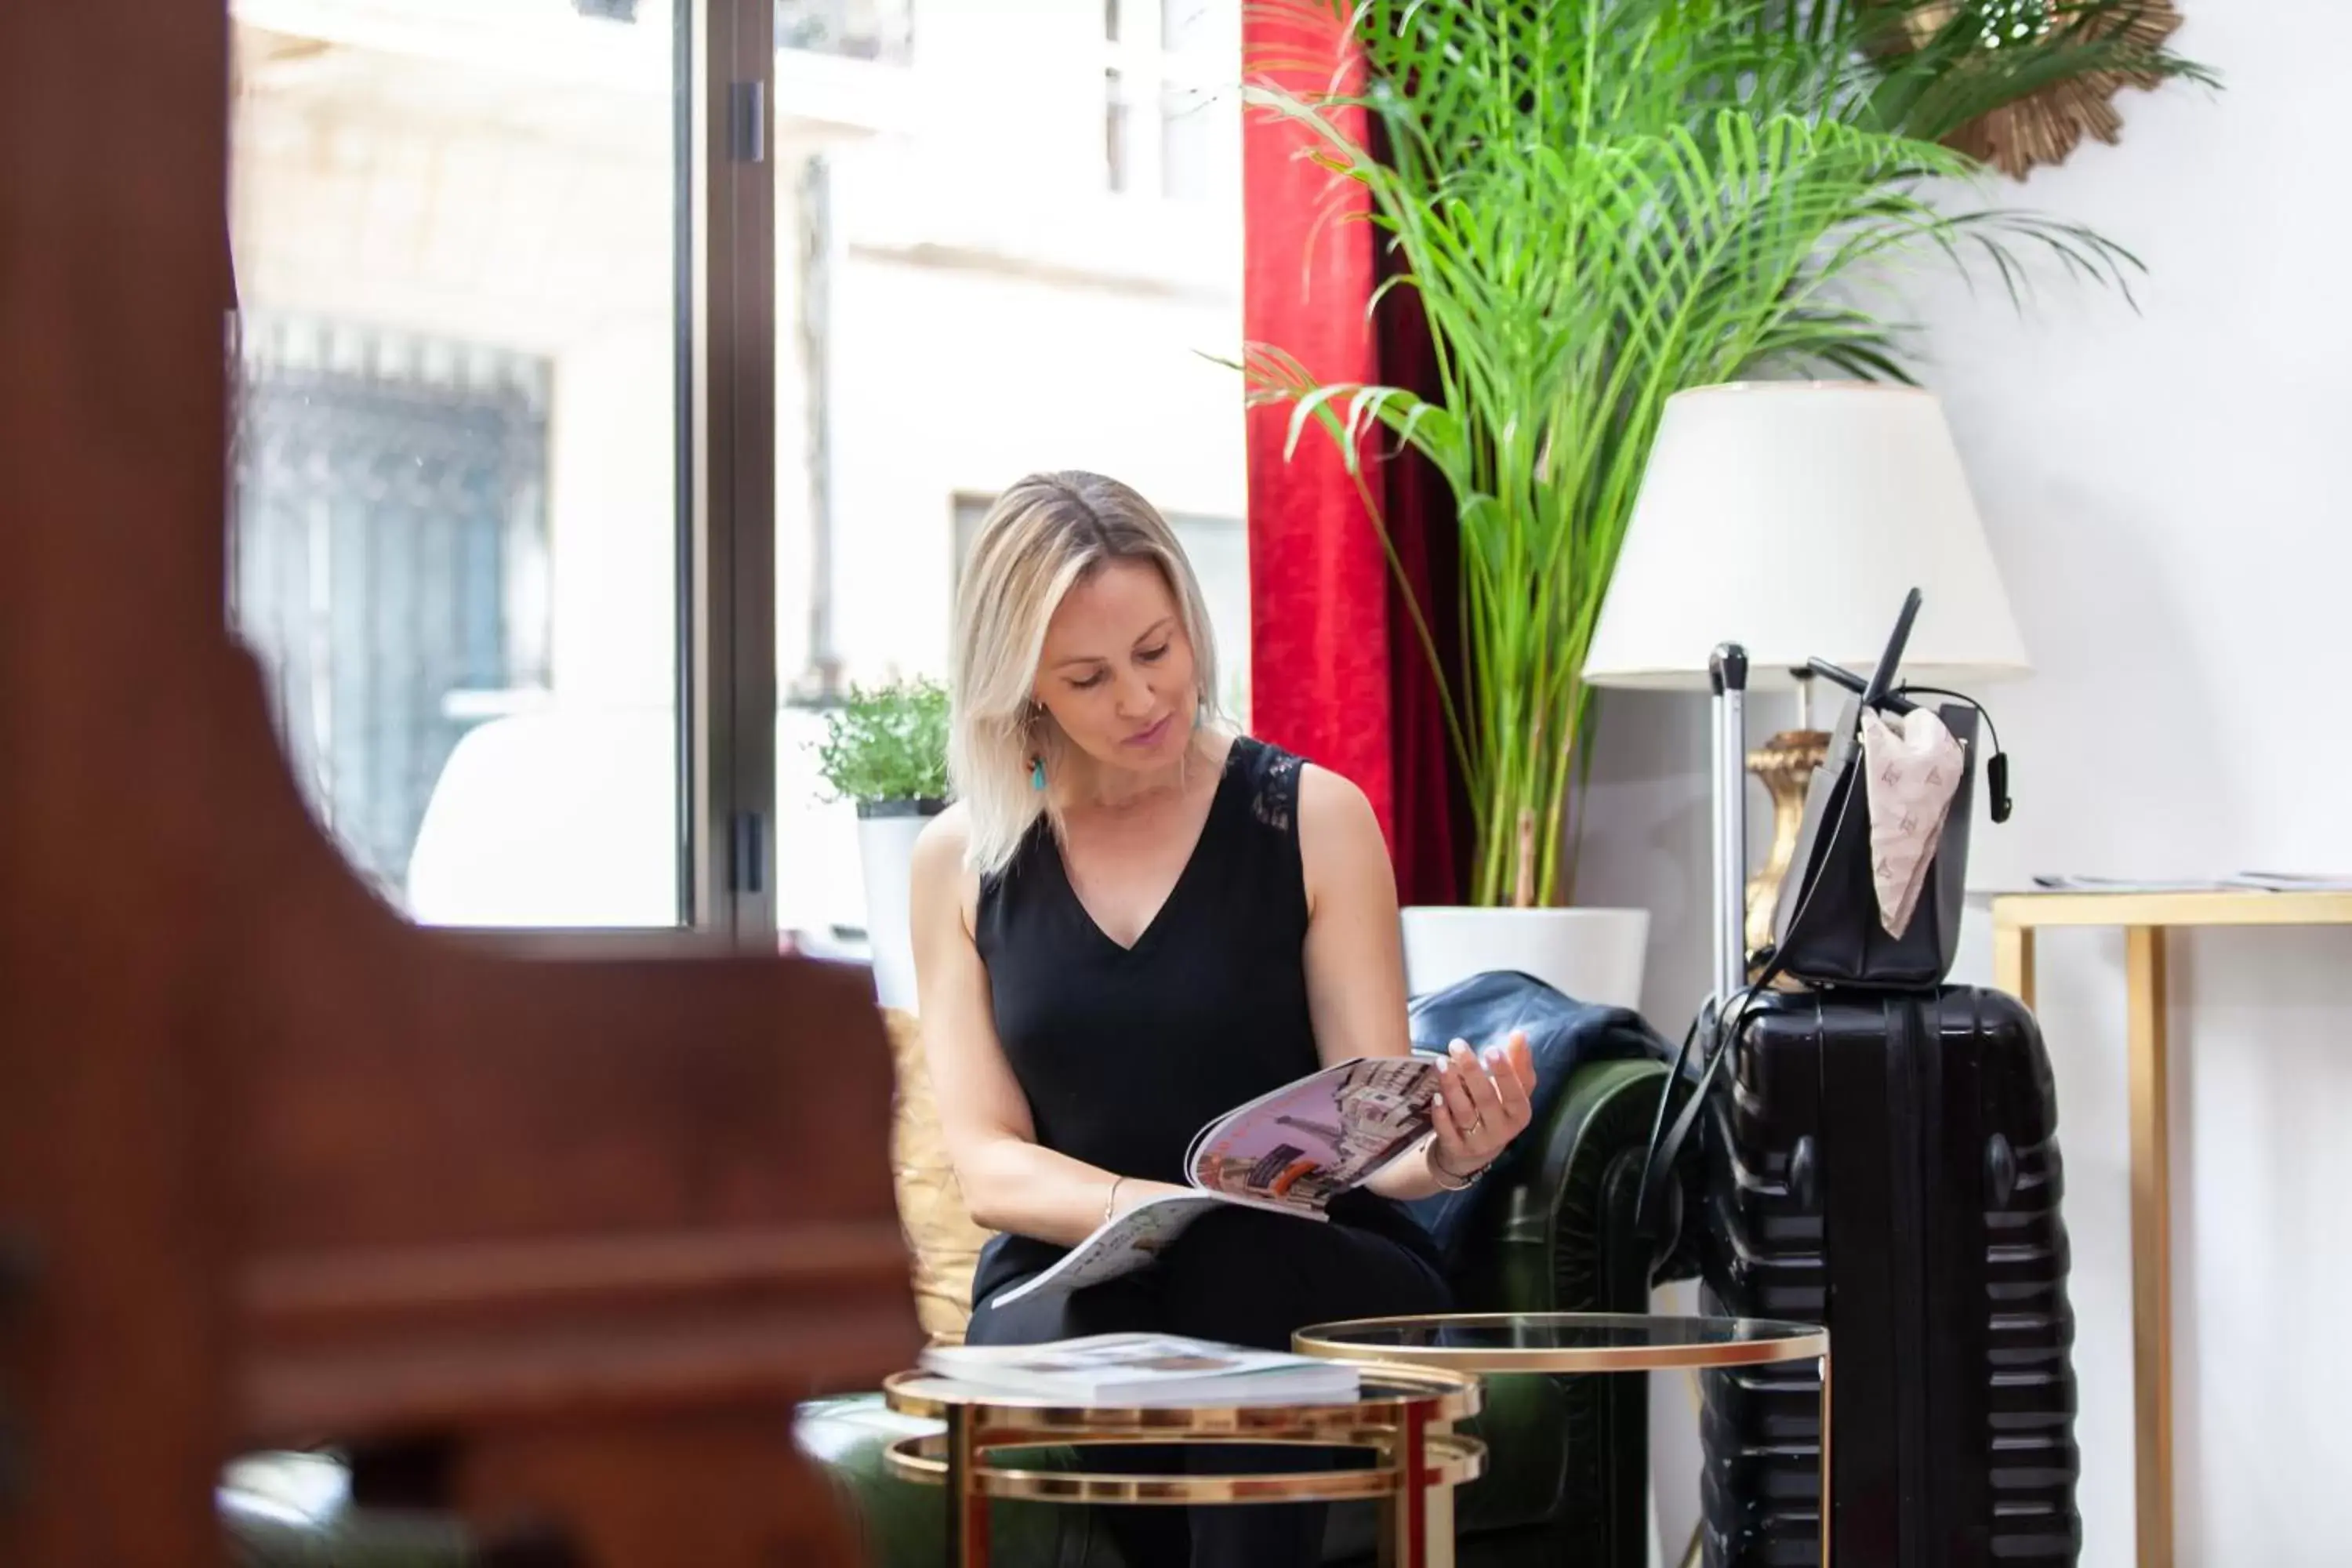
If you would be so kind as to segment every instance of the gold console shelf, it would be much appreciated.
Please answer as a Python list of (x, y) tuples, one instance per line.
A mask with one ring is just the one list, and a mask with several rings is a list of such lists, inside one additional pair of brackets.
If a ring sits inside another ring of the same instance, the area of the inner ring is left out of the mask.
[(2049, 927), (2116, 928), (2126, 932), (2129, 1101), (2137, 1563), (2144, 1568), (2173, 1568), (2168, 1072), (2167, 931), (2185, 928), (2352, 925), (2352, 893), (2197, 890), (2167, 892), (2049, 891), (1997, 895), (1991, 901), (1996, 985), (2034, 1005), (2035, 931)]

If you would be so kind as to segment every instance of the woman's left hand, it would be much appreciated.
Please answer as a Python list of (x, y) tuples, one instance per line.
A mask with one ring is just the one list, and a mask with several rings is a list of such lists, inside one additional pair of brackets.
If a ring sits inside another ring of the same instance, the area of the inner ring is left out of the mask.
[(1465, 1180), (1485, 1168), (1530, 1123), (1535, 1069), (1524, 1033), (1514, 1032), (1505, 1046), (1476, 1052), (1459, 1037), (1452, 1042), (1433, 1106), (1436, 1142), (1431, 1155), (1441, 1176)]

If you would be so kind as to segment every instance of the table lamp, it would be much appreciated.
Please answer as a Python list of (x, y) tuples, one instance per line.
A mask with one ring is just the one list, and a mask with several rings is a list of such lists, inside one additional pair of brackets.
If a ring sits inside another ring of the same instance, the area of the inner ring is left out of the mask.
[[(1745, 649), (1749, 688), (1799, 691), (1798, 728), (1775, 734), (1746, 758), (1774, 802), (1773, 842), (1766, 863), (1746, 885), (1745, 952), (1769, 942), (1777, 890), (1793, 855), (1810, 778), (1824, 759), (1829, 736), (1811, 725), (1811, 656), (1866, 673), (1875, 662), (1908, 589), (1925, 595), (1902, 670), (1913, 683), (1965, 687), (2028, 674), (2030, 668), (1938, 400), (1926, 391), (1869, 383), (1729, 384), (1688, 390), (1668, 399), (1583, 671), (1599, 687), (1706, 689), (1713, 650), (1727, 643)], [(1718, 803), (1717, 849), (1744, 865), (1738, 803)], [(1734, 707), (1734, 732), (1717, 743), (1744, 746)]]

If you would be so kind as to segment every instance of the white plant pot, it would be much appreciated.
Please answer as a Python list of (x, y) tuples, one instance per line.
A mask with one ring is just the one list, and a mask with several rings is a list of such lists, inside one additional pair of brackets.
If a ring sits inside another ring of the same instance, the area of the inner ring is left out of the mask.
[(859, 849), (866, 906), (866, 930), (877, 1003), (882, 1006), (914, 1012), (917, 996), (910, 930), (910, 862), (915, 841), (930, 818), (943, 808), (937, 801), (858, 802)]
[(1483, 972), (1522, 971), (1581, 1002), (1638, 1009), (1641, 1000), (1650, 911), (1640, 909), (1572, 908), (1522, 909), (1414, 905), (1402, 910), (1407, 990), (1416, 997)]

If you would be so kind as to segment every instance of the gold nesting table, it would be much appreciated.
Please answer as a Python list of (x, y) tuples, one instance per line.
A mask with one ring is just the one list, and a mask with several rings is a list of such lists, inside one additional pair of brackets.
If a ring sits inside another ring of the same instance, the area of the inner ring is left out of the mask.
[(2170, 1345), (2168, 1031), (2167, 1004), (2167, 933), (2186, 928), (2352, 925), (2352, 895), (2333, 891), (2200, 890), (2159, 892), (2055, 891), (1999, 894), (1991, 900), (1996, 986), (2034, 1006), (2036, 931), (2055, 927), (2120, 929), (2125, 934), (2133, 1287), (2137, 1560), (2142, 1568), (2172, 1568), (2174, 1554)]
[[(979, 1568), (989, 1562), (989, 1503), (996, 1498), (1071, 1504), (1223, 1505), (1373, 1500), (1382, 1506), (1381, 1568), (1453, 1568), (1453, 1489), (1484, 1473), (1484, 1445), (1452, 1429), (1483, 1405), (1479, 1381), (1462, 1372), (1381, 1365), (1364, 1367), (1358, 1399), (1330, 1404), (1087, 1408), (1028, 1400), (919, 1373), (899, 1373), (885, 1382), (886, 1403), (894, 1412), (943, 1423), (944, 1431), (899, 1438), (886, 1453), (890, 1471), (903, 1479), (948, 1488), (948, 1568)], [(1024, 1468), (997, 1459), (1000, 1451), (1050, 1445), (1095, 1446), (1110, 1444), (1294, 1446), (1316, 1459), (1294, 1471), (1243, 1474), (1137, 1474)], [(1369, 1448), (1373, 1462), (1349, 1468), (1319, 1468), (1331, 1448)]]
[(1521, 1312), (1514, 1313), (1454, 1313), (1354, 1321), (1312, 1326), (1294, 1335), (1293, 1349), (1298, 1353), (1388, 1365), (1482, 1374), (1538, 1373), (1554, 1374), (1717, 1369), (1815, 1360), (1820, 1378), (1820, 1563), (1830, 1563), (1832, 1508), (1832, 1394), (1829, 1332), (1819, 1325), (1760, 1320), (1612, 1313)]

